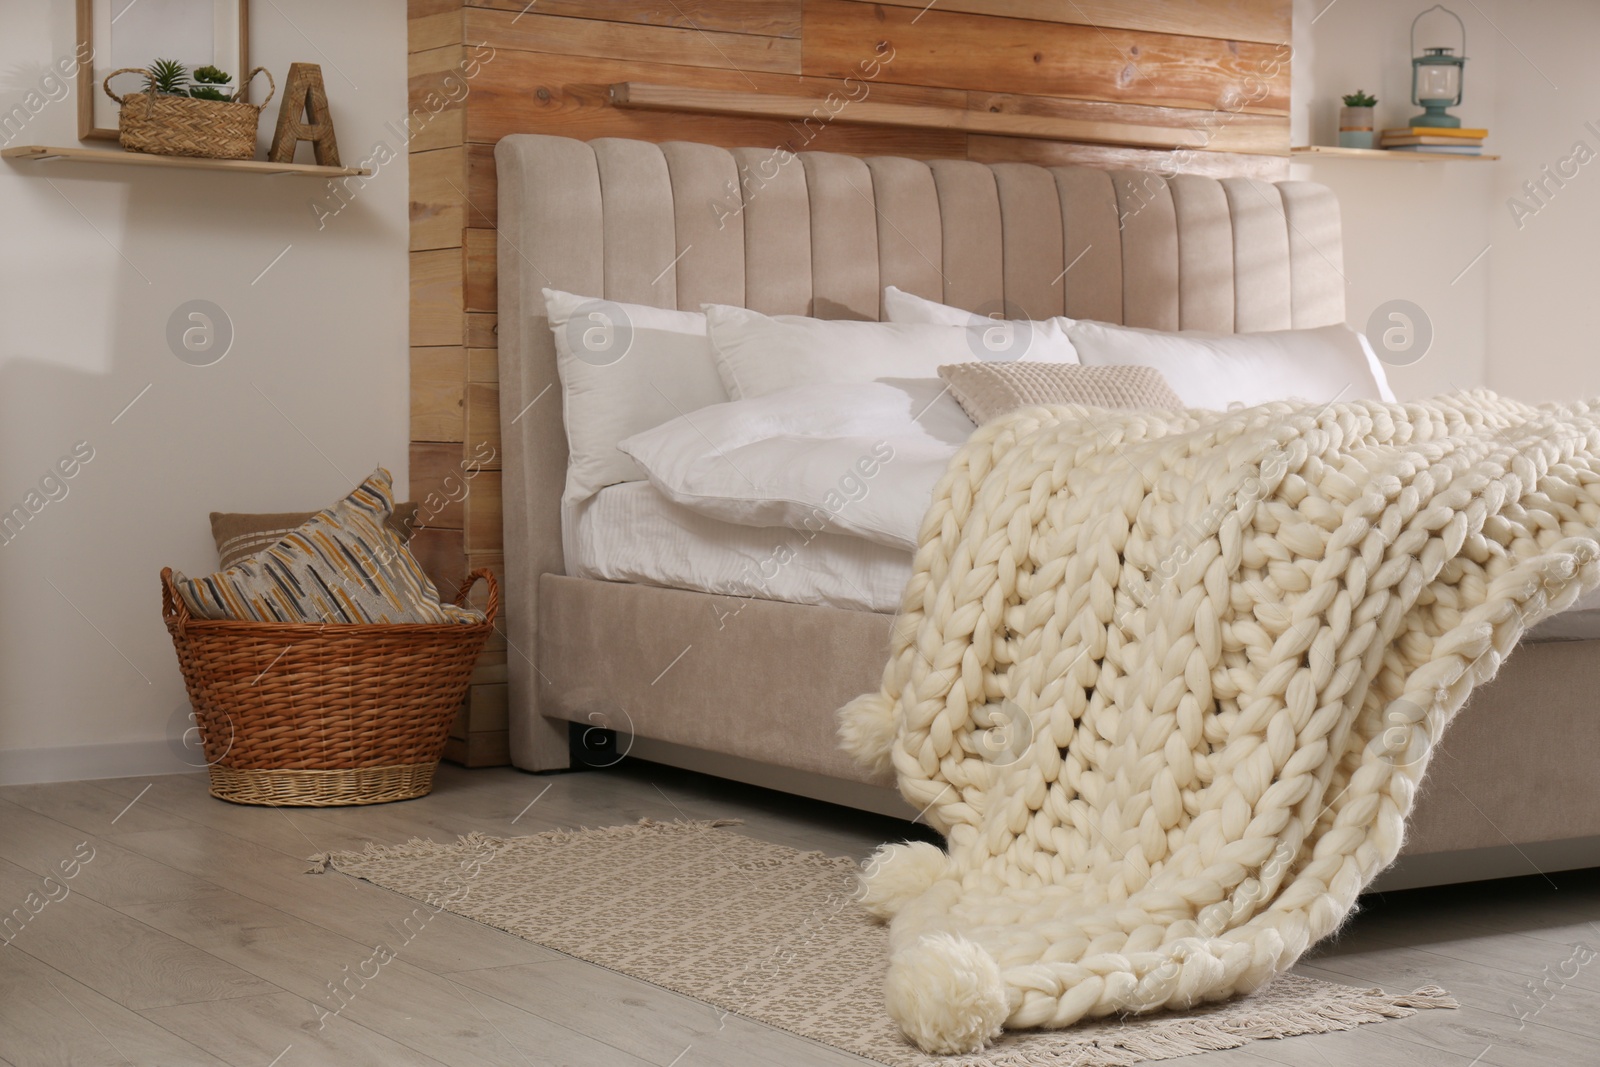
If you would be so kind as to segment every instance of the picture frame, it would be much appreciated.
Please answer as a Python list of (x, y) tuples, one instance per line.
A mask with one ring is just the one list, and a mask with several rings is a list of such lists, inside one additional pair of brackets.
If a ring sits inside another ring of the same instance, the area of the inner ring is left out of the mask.
[[(159, 58), (175, 59), (191, 69), (210, 63), (232, 74), (234, 88), (243, 85), (249, 74), (249, 35), (248, 0), (77, 0), (77, 33), (79, 54), (93, 57), (80, 65), (78, 76), (78, 135), (80, 140), (118, 140), (117, 104), (106, 95), (101, 86), (106, 75), (122, 67), (145, 67)], [(129, 74), (127, 91), (138, 91), (136, 76)]]

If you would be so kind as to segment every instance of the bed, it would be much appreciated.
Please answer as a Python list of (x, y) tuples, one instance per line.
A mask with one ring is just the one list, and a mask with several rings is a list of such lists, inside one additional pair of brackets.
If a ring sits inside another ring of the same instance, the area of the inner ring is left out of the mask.
[[(895, 590), (910, 568), (904, 553), (838, 536), (815, 573), (786, 573), (759, 597), (736, 596), (735, 565), (770, 551), (768, 531), (722, 525), (676, 507), (643, 482), (607, 487), (580, 509), (562, 505), (568, 451), (555, 353), (541, 287), (666, 308), (694, 309), (707, 302), (828, 319), (879, 319), (884, 285), (970, 310), (1013, 309), (1166, 330), (1259, 331), (1343, 323), (1345, 316), (1339, 204), (1321, 185), (947, 160), (929, 162), (670, 143), (516, 135), (499, 142), (499, 326), (512, 762), (528, 772), (567, 768), (570, 724), (616, 730), (619, 752), (905, 818), (916, 816), (886, 779), (863, 772), (836, 747), (834, 710), (878, 683), (887, 652)], [(1451, 729), (1418, 806), (1402, 860), (1379, 883), (1392, 888), (1600, 864), (1600, 791), (1593, 789), (1585, 754), (1600, 745), (1600, 718), (1588, 713), (1588, 694), (1600, 690), (1600, 609), (1593, 602), (1543, 623)]]

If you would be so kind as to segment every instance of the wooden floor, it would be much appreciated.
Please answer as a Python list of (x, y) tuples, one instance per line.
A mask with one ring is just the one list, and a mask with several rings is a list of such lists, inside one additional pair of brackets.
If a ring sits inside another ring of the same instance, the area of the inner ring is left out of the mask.
[[(21, 906), (29, 921), (12, 920), (0, 953), (0, 1064), (276, 1067), (433, 1064), (598, 1067), (860, 1064), (861, 1060), (713, 1009), (448, 914), (440, 915), (321, 1029), (311, 1004), (329, 996), (328, 985), (361, 965), (411, 911), (412, 902), (343, 875), (308, 876), (305, 858), (316, 852), (479, 831), (498, 836), (657, 818), (742, 818), (741, 832), (793, 846), (855, 856), (908, 833), (906, 824), (644, 764), (607, 771), (538, 777), (507, 770), (467, 771), (446, 766), (433, 796), (404, 804), (314, 811), (238, 807), (208, 798), (201, 775), (0, 788), (0, 917)], [(1464, 1006), (1337, 1034), (1300, 1037), (1168, 1062), (1226, 1065), (1580, 1065), (1600, 1062), (1600, 872), (1581, 872), (1373, 897), (1336, 943), (1319, 948), (1298, 970), (1335, 981), (1399, 991), (1434, 982), (1452, 991)]]

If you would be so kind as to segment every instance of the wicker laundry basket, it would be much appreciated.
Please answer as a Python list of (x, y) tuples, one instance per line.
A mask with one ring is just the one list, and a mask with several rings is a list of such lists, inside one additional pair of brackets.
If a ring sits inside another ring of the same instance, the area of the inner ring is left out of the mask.
[[(275, 81), (265, 67), (256, 67), (243, 82), (232, 100), (218, 101), (144, 91), (119, 96), (110, 89), (111, 79), (126, 73), (150, 74), (141, 68), (121, 68), (108, 75), (103, 84), (104, 92), (121, 106), (119, 114), (119, 142), (126, 149), (145, 153), (221, 159), (251, 159), (255, 156), (259, 115), (275, 94)], [(240, 99), (257, 73), (266, 73), (270, 87), (267, 99), (257, 106)]]
[(285, 806), (344, 806), (403, 800), (427, 794), (478, 657), (492, 629), (499, 607), (499, 589), (489, 570), (474, 570), (461, 584), (454, 602), (465, 605), (470, 590), (480, 577), (488, 587), (485, 622), (474, 624), (287, 624), (196, 619), (178, 594), (168, 567), (162, 571), (163, 613), (186, 683), (210, 773), (212, 796), (240, 803)]

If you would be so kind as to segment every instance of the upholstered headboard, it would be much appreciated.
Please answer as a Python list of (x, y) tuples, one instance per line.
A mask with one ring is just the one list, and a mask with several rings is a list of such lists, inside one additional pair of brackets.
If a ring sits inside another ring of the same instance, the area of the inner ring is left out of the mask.
[(567, 453), (554, 351), (539, 290), (548, 287), (620, 301), (688, 309), (710, 302), (828, 318), (878, 318), (885, 284), (971, 310), (1034, 318), (1063, 314), (1142, 327), (1243, 332), (1324, 325), (1344, 321), (1341, 233), (1337, 200), (1321, 185), (1031, 165), (879, 158), (605, 139), (588, 142), (538, 135), (505, 137), (495, 148), (499, 190), (499, 348), (510, 679), (513, 762), (533, 767), (525, 708), (537, 701), (534, 664), (539, 574), (563, 572), (560, 507)]

